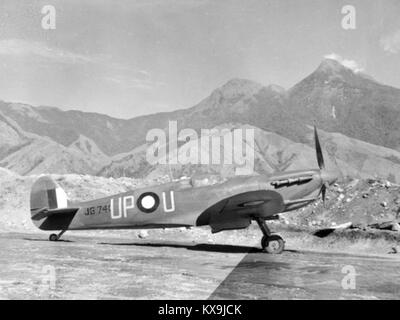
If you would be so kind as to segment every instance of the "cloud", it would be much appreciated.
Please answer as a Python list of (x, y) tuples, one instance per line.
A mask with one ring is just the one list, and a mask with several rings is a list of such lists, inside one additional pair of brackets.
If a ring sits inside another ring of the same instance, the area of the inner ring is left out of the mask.
[(46, 44), (42, 42), (19, 39), (4, 39), (0, 41), (0, 55), (6, 55), (16, 57), (40, 57), (50, 61), (69, 64), (70, 63), (94, 63), (98, 58), (87, 55), (80, 54), (67, 50), (51, 47)]
[(400, 52), (400, 30), (397, 30), (397, 31), (393, 33), (383, 37), (380, 40), (380, 45), (383, 50), (388, 53), (392, 54), (396, 54)]
[(112, 60), (110, 56), (102, 54), (93, 55), (77, 53), (69, 50), (53, 47), (43, 42), (20, 39), (4, 39), (0, 41), (0, 56), (21, 57), (25, 59), (40, 58), (47, 63), (51, 62), (54, 63), (74, 65), (82, 65), (84, 64), (93, 66), (96, 71), (97, 77), (125, 88), (147, 89), (148, 90), (160, 85), (165, 84), (151, 80), (151, 75), (145, 70), (138, 70)]
[(352, 71), (356, 73), (363, 72), (364, 70), (364, 68), (358, 63), (354, 60), (345, 59), (341, 56), (335, 53), (330, 53), (332, 54), (325, 55), (324, 58), (329, 59), (335, 60), (341, 64), (345, 67), (352, 70)]
[(165, 83), (157, 81), (151, 79), (149, 74), (145, 71), (142, 70), (134, 74), (107, 76), (102, 79), (127, 89), (140, 89), (149, 90), (153, 89), (157, 86), (161, 86), (165, 85)]

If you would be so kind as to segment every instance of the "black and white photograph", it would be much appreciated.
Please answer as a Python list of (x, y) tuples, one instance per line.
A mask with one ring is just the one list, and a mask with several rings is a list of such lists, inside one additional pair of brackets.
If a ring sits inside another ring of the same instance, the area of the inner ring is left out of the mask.
[[(156, 301), (151, 310), (157, 317), (174, 316), (181, 318), (246, 317), (246, 308), (238, 301), (265, 300), (398, 300), (400, 291), (400, 0), (53, 0), (0, 0), (0, 300), (135, 300)], [(201, 308), (181, 301), (208, 301)]]

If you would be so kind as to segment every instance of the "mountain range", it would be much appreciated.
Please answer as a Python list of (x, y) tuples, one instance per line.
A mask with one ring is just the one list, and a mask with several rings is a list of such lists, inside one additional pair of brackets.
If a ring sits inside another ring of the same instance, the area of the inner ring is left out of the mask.
[(312, 125), (316, 124), (321, 132), (321, 139), (331, 165), (339, 166), (345, 175), (365, 177), (379, 176), (400, 183), (400, 90), (377, 82), (369, 76), (347, 68), (335, 60), (325, 58), (312, 73), (288, 90), (276, 85), (265, 86), (246, 79), (232, 79), (191, 108), (142, 116), (130, 119), (117, 119), (106, 115), (73, 110), (63, 111), (54, 107), (35, 107), (25, 104), (0, 102), (0, 166), (24, 175), (43, 173), (74, 173), (109, 176), (155, 177), (171, 173), (176, 176), (208, 172), (226, 175), (234, 174), (235, 166), (203, 166), (195, 165), (175, 166), (151, 165), (146, 160), (146, 135), (150, 129), (159, 128), (168, 131), (168, 121), (177, 121), (178, 129), (191, 128), (196, 130), (216, 128), (251, 128), (255, 130), (255, 170), (260, 173), (268, 173), (278, 170), (301, 169), (316, 165), (312, 132)]

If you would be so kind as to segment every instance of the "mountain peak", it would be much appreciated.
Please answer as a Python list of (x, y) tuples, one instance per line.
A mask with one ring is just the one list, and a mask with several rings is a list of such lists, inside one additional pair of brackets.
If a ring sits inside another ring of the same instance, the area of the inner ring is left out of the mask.
[(367, 80), (371, 83), (378, 83), (375, 79), (368, 75), (364, 73), (362, 67), (358, 66), (356, 62), (352, 60), (347, 60), (340, 58), (341, 60), (331, 57), (326, 57), (320, 64), (317, 68), (312, 75), (329, 79), (341, 79), (344, 81), (352, 83), (358, 83)]
[(317, 69), (316, 71), (327, 73), (338, 73), (346, 70), (350, 71), (354, 71), (352, 69), (348, 68), (346, 68), (343, 64), (336, 60), (331, 58), (325, 58), (320, 64)]
[(236, 78), (230, 80), (221, 87), (218, 89), (226, 98), (233, 97), (239, 95), (251, 96), (252, 95), (258, 92), (263, 86), (260, 84), (251, 80)]

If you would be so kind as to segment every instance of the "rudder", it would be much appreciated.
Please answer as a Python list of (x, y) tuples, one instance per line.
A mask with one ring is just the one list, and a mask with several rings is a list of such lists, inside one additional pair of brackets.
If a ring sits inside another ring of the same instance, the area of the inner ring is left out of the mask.
[(67, 196), (65, 192), (50, 176), (44, 176), (40, 178), (32, 185), (30, 197), (30, 207), (32, 216), (38, 212), (44, 209), (60, 209), (68, 207), (68, 201)]

